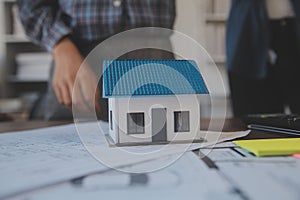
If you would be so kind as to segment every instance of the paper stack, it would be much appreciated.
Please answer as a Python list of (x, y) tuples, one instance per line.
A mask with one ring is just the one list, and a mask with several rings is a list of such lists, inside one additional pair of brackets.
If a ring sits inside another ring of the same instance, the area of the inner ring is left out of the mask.
[(48, 53), (43, 53), (21, 53), (16, 55), (17, 70), (16, 74), (17, 78), (21, 80), (36, 81), (44, 81), (48, 80), (49, 76), (49, 72), (51, 64), (52, 56)]

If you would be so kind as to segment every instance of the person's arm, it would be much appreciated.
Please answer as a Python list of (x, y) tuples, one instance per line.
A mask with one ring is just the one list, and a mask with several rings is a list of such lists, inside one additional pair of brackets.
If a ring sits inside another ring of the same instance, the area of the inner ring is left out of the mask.
[(72, 30), (63, 22), (62, 17), (62, 13), (59, 7), (57, 0), (50, 0), (52, 1), (44, 0), (18, 0), (17, 3), (19, 9), (19, 13), (20, 19), (22, 23), (27, 36), (35, 43), (47, 49), (51, 53), (54, 47), (61, 39), (67, 35), (71, 34)]
[[(72, 32), (71, 28), (64, 23), (62, 19), (62, 13), (59, 7), (57, 0), (18, 0), (19, 14), (27, 36), (35, 43), (46, 48), (50, 52), (53, 54), (55, 62), (55, 68), (53, 80), (53, 85), (57, 99), (62, 104), (70, 108), (71, 108), (72, 103), (76, 105), (76, 107), (83, 111), (91, 110), (91, 103), (95, 97), (94, 91), (96, 83), (96, 79), (90, 69), (86, 66), (78, 78), (80, 86), (83, 89), (80, 91), (76, 90), (74, 95), (76, 96), (74, 103), (72, 99), (73, 90), (77, 73), (84, 59), (72, 41), (67, 36), (71, 34)], [(98, 105), (96, 100), (96, 109), (100, 110)]]
[(70, 39), (66, 37), (60, 41), (54, 46), (53, 50), (53, 54), (55, 62), (55, 68), (53, 78), (53, 87), (57, 98), (60, 103), (70, 108), (72, 104), (72, 92), (77, 73), (84, 59), (79, 52), (77, 48)]
[(79, 52), (77, 48), (67, 36), (54, 46), (53, 53), (54, 58), (56, 67), (54, 73), (53, 81), (53, 85), (58, 101), (62, 104), (70, 108), (73, 104), (78, 111), (84, 112), (93, 111), (94, 107), (93, 103), (95, 99), (96, 112), (100, 110), (97, 100), (99, 93), (97, 86), (97, 81), (95, 76), (90, 67), (84, 63), (84, 59)]

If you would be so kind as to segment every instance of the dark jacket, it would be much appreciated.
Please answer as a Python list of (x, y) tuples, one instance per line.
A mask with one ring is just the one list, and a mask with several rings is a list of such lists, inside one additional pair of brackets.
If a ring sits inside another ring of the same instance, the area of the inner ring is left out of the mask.
[[(227, 24), (226, 47), (227, 66), (229, 71), (248, 78), (260, 79), (264, 78), (267, 72), (266, 67), (268, 55), (269, 38), (268, 19), (265, 2), (264, 0), (232, 0), (230, 13)], [(298, 35), (298, 45), (300, 45), (300, 0), (291, 0), (296, 16)]]

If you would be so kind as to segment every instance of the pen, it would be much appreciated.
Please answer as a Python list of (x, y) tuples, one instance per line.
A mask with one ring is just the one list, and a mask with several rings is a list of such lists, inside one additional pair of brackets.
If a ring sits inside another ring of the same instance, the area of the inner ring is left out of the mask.
[(291, 135), (296, 136), (300, 136), (300, 131), (298, 130), (283, 128), (281, 128), (269, 126), (255, 124), (251, 124), (247, 126), (249, 127), (248, 128), (252, 130), (256, 130), (263, 131), (273, 132), (283, 134)]

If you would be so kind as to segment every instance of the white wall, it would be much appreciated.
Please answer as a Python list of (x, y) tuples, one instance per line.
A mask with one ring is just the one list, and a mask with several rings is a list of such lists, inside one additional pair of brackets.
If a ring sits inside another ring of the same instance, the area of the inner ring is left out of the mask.
[(191, 37), (201, 44), (201, 45), (205, 45), (205, 26), (206, 4), (206, 0), (176, 0), (177, 16), (175, 24), (175, 30), (179, 31)]
[[(225, 23), (207, 23), (208, 16), (216, 15), (217, 16), (226, 16), (227, 15), (230, 3), (230, 0), (176, 0), (177, 12), (177, 16), (174, 29), (178, 31), (187, 35), (198, 42), (201, 46), (205, 48), (212, 58), (224, 58), (225, 46)], [(207, 62), (201, 64), (204, 66), (199, 66), (203, 74), (206, 74), (206, 79), (211, 80), (208, 82), (215, 82), (220, 83), (220, 78), (219, 73), (224, 84), (224, 89), (219, 88), (221, 90), (213, 93), (223, 96), (224, 94), (224, 90), (225, 88), (225, 95), (227, 98), (225, 104), (227, 108), (227, 117), (232, 117), (230, 102), (230, 94), (228, 80), (225, 65), (223, 60), (223, 63), (217, 63), (217, 70), (215, 70), (215, 66), (211, 63)], [(172, 42), (176, 52), (176, 48), (184, 48), (173, 37)], [(196, 52), (189, 52), (188, 55), (198, 54)], [(209, 30), (213, 30), (213, 34), (210, 34)], [(209, 102), (207, 102), (208, 109), (210, 106)], [(187, 49), (183, 51), (189, 51), (188, 47)], [(218, 74), (215, 72), (218, 71)], [(219, 106), (223, 106), (223, 104)]]
[(4, 33), (4, 8), (2, 2), (0, 2), (0, 98), (1, 98), (4, 91), (3, 92), (4, 88), (3, 84), (4, 80), (4, 63), (5, 65), (4, 59), (5, 55), (4, 42), (4, 38), (2, 37)]

